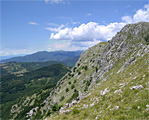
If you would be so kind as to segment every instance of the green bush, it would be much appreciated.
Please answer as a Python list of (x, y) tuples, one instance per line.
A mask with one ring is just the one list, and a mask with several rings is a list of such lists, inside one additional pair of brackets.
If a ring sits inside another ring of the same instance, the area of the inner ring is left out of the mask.
[(74, 67), (73, 70), (74, 73), (77, 68), (75, 67)]
[(89, 80), (88, 82), (87, 80), (86, 86), (90, 86), (91, 82), (91, 80)]
[(87, 85), (84, 90), (85, 91), (89, 90), (88, 89)]
[(80, 73), (82, 72), (78, 71), (78, 75), (82, 74)]
[(73, 101), (71, 100), (76, 100), (79, 95), (79, 92), (75, 89), (73, 94), (72, 97), (66, 102), (71, 103)]
[(83, 85), (86, 81), (87, 80), (83, 80)]
[(74, 82), (75, 84), (77, 80), (74, 80)]
[(73, 85), (72, 84), (71, 89), (74, 89), (76, 87)]
[(60, 101), (63, 101), (65, 97), (63, 95), (60, 99)]
[(55, 104), (51, 106), (53, 112), (58, 111), (59, 111), (62, 106), (62, 105)]
[(69, 86), (71, 83), (72, 82), (68, 82)]
[(96, 68), (96, 74), (98, 70), (98, 69), (97, 65)]
[(75, 90), (74, 88), (74, 92), (77, 92), (76, 88)]
[(47, 114), (47, 116), (50, 116), (52, 112), (51, 111), (50, 109)]
[(70, 89), (66, 88), (66, 92), (70, 91), (68, 90)]
[(68, 76), (71, 76), (71, 73), (69, 71)]
[(76, 99), (79, 95), (78, 91), (76, 90), (72, 96), (72, 99)]
[(145, 38), (145, 40), (148, 46), (149, 42), (149, 33)]
[(73, 74), (70, 76), (73, 77), (75, 75)]
[(88, 70), (88, 66), (84, 66), (86, 67), (83, 69)]

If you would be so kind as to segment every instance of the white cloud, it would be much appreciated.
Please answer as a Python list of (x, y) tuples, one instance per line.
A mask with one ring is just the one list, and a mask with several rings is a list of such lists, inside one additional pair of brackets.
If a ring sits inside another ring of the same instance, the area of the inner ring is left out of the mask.
[(122, 17), (122, 21), (126, 22), (127, 23), (134, 23), (138, 22), (143, 21), (149, 22), (149, 4), (146, 4), (144, 7), (144, 9), (140, 9), (136, 11), (136, 13), (132, 16), (124, 16)]
[(34, 22), (30, 22), (27, 24), (36, 25), (40, 25), (38, 23)]
[(57, 4), (61, 3), (65, 3), (64, 0), (45, 0), (46, 3)]
[(132, 17), (130, 16), (123, 16), (122, 19), (122, 21), (125, 21), (127, 23), (132, 23)]
[[(51, 49), (61, 50), (59, 49), (61, 48), (63, 50), (84, 50), (102, 41), (106, 41), (111, 39), (125, 24), (126, 23), (111, 23), (107, 25), (99, 25), (98, 23), (92, 22), (90, 22), (86, 24), (82, 24), (78, 27), (70, 28), (66, 27), (60, 30), (56, 33), (51, 33), (50, 40), (62, 40), (69, 41), (64, 44), (58, 43), (51, 46), (55, 47)], [(68, 43), (70, 44), (65, 44)]]
[(80, 23), (81, 22), (77, 22), (71, 21), (72, 24), (75, 25)]
[(60, 26), (58, 24), (54, 23), (47, 23), (47, 25), (54, 26)]
[(98, 23), (92, 22), (90, 22), (86, 24), (82, 23), (84, 24), (82, 24), (78, 27), (70, 28), (66, 28), (62, 29), (57, 33), (51, 33), (50, 39), (53, 40), (69, 40), (77, 42), (77, 41), (81, 42), (79, 41), (89, 41), (100, 40), (100, 41), (104, 40), (108, 40), (112, 38), (116, 33), (118, 31), (126, 24), (124, 23), (110, 23), (110, 24), (106, 26), (104, 25), (99, 25)]
[(51, 31), (52, 32), (58, 32), (64, 27), (65, 27), (63, 24), (57, 28), (48, 27), (44, 29)]
[(88, 13), (87, 16), (92, 16), (92, 14), (90, 13)]

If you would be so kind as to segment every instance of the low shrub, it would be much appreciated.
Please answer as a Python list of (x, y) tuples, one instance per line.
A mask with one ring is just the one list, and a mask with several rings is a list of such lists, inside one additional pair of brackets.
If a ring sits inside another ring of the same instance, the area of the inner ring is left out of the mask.
[(70, 89), (66, 88), (66, 92), (70, 91), (68, 90)]
[(71, 83), (72, 82), (68, 82), (69, 86)]
[(82, 74), (80, 73), (82, 72), (78, 71), (78, 75)]
[(60, 101), (63, 101), (65, 98), (63, 95), (60, 99)]
[(145, 40), (148, 46), (149, 42), (149, 33), (145, 38)]
[(79, 95), (79, 92), (75, 89), (73, 94), (72, 97), (66, 102), (71, 103), (73, 101), (71, 100), (76, 100)]
[(85, 91), (89, 90), (88, 89), (87, 85), (84, 90)]
[(84, 69), (87, 70), (88, 70), (88, 66), (85, 66)]
[(74, 89), (76, 87), (73, 85), (72, 84), (71, 89)]
[(76, 83), (77, 79), (76, 81), (75, 79), (73, 83)]

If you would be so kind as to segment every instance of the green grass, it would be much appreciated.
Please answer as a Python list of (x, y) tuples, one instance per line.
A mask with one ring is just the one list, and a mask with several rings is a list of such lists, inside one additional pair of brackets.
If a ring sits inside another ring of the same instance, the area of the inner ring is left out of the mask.
[[(88, 92), (92, 94), (83, 99), (76, 105), (71, 108), (72, 110), (69, 114), (65, 115), (65, 114), (51, 116), (49, 119), (55, 120), (59, 119), (63, 119), (63, 118), (71, 120), (92, 119), (98, 118), (98, 120), (107, 120), (112, 118), (114, 120), (143, 120), (141, 119), (145, 120), (149, 119), (149, 114), (146, 110), (146, 106), (149, 102), (149, 97), (147, 88), (149, 87), (145, 84), (147, 84), (149, 76), (148, 71), (149, 67), (148, 66), (148, 61), (147, 61), (149, 57), (148, 54), (145, 55), (141, 58), (136, 58), (136, 62), (132, 64), (119, 73), (116, 72), (122, 67), (122, 63), (118, 61), (117, 65), (112, 68), (108, 73), (104, 75), (104, 77), (108, 76), (106, 80), (106, 81), (101, 82), (101, 85), (97, 86), (92, 86), (93, 90), (90, 89)], [(102, 96), (100, 95), (100, 91), (108, 87), (109, 90), (110, 88), (110, 92)], [(135, 85), (141, 85), (145, 88), (142, 89), (134, 90), (129, 89), (133, 86), (137, 86)], [(120, 92), (114, 93), (114, 91), (118, 90), (121, 89), (122, 93)], [(95, 103), (93, 107), (90, 107), (90, 106), (95, 100)], [(88, 108), (83, 108), (84, 104), (89, 106)], [(130, 57), (129, 55), (122, 59), (127, 59)], [(119, 106), (119, 108), (115, 110), (115, 106)], [(120, 84), (125, 84), (123, 87), (120, 86)], [(85, 83), (88, 85), (90, 84)], [(108, 75), (111, 74), (110, 76)]]

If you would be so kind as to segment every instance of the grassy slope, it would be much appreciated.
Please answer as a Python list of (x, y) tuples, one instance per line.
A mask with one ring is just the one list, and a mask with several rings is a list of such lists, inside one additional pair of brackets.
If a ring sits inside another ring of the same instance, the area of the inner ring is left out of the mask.
[[(123, 71), (118, 74), (116, 73), (119, 68), (120, 63), (111, 70), (108, 74), (112, 73), (114, 74), (109, 77), (108, 77), (106, 81), (104, 81), (99, 85), (94, 86), (92, 91), (90, 91), (91, 95), (88, 96), (83, 99), (76, 105), (71, 108), (72, 109), (70, 113), (66, 114), (58, 115), (54, 115), (50, 118), (48, 119), (52, 120), (61, 119), (77, 120), (88, 119), (88, 120), (98, 118), (99, 120), (103, 119), (111, 119), (116, 120), (114, 119), (121, 120), (126, 119), (130, 120), (134, 119), (138, 120), (142, 119), (146, 120), (149, 119), (149, 114), (146, 106), (149, 102), (149, 93), (148, 95), (149, 85), (148, 81), (149, 75), (149, 63), (148, 58), (149, 60), (149, 55), (145, 54), (142, 58), (138, 59), (137, 60), (136, 62), (132, 64)], [(145, 88), (142, 89), (134, 90), (129, 89), (133, 86), (137, 86), (135, 85), (141, 85)], [(104, 95), (100, 95), (100, 91), (105, 89), (106, 88), (107, 88), (111, 91)], [(115, 92), (113, 91), (119, 90), (121, 89), (122, 92), (113, 93)], [(112, 108), (116, 107), (114, 106), (120, 106), (117, 110)], [(89, 107), (85, 109), (83, 105), (88, 105)], [(90, 108), (90, 105), (95, 102), (94, 106)], [(124, 83), (126, 85), (123, 87), (119, 85)]]
[[(103, 42), (96, 45), (88, 50), (84, 52), (83, 53), (80, 58), (73, 69), (62, 78), (57, 85), (57, 89), (55, 91), (56, 95), (55, 96), (55, 102), (58, 102), (59, 104), (59, 101), (64, 94), (65, 96), (65, 98), (62, 102), (61, 100), (61, 104), (63, 104), (67, 103), (69, 99), (70, 99), (73, 94), (75, 89), (82, 92), (83, 93), (86, 86), (86, 82), (89, 81), (91, 75), (95, 72), (96, 68), (91, 66), (93, 65), (92, 64), (96, 61), (94, 61), (97, 56), (99, 56), (99, 54), (104, 48), (107, 44), (107, 42)], [(69, 92), (66, 93), (66, 90), (68, 87), (69, 91)], [(75, 86), (72, 90), (71, 86), (73, 85)], [(87, 69), (85, 69), (85, 66), (87, 66)], [(68, 83), (71, 82), (71, 84)], [(87, 59), (89, 58), (90, 60)], [(79, 73), (80, 71), (80, 75)], [(95, 49), (92, 49), (93, 48)], [(83, 61), (85, 62), (82, 62)]]
[[(103, 71), (105, 67), (100, 66), (100, 62), (98, 63), (97, 61), (99, 58), (101, 51), (101, 49), (96, 49), (96, 47), (92, 47), (92, 48), (84, 52), (81, 56), (82, 56), (79, 60), (76, 65), (76, 70), (77, 71), (73, 72), (74, 68), (73, 67), (72, 72), (61, 79), (58, 85), (57, 91), (55, 92), (53, 101), (65, 105), (72, 95), (74, 90), (71, 89), (71, 85), (74, 84), (76, 89), (86, 96), (86, 97), (81, 100), (78, 104), (68, 109), (72, 111), (69, 113), (60, 115), (56, 113), (49, 118), (47, 118), (51, 120), (58, 119), (74, 119), (78, 120), (87, 119), (96, 119), (94, 118), (101, 119), (121, 119), (119, 120), (128, 119), (148, 119), (147, 117), (149, 116), (146, 105), (149, 103), (149, 99), (148, 92), (149, 88), (148, 84), (149, 72), (149, 47), (144, 39), (148, 33), (148, 27), (144, 29), (145, 28), (140, 28), (140, 23), (132, 25), (127, 25), (130, 32), (122, 32), (118, 33), (117, 37), (121, 39), (114, 38), (104, 50), (103, 58), (104, 62), (110, 54), (105, 53), (111, 48), (114, 53), (109, 62), (111, 62), (115, 65), (105, 73), (102, 78), (97, 76)], [(126, 51), (122, 53), (124, 57), (117, 57), (118, 53), (118, 50), (117, 42), (122, 42), (124, 37), (127, 39), (125, 40), (126, 46), (122, 50)], [(127, 62), (134, 57), (134, 61), (130, 65), (126, 65), (122, 71), (118, 72)], [(93, 76), (95, 76), (88, 88), (89, 91), (85, 92), (84, 91), (87, 84)], [(137, 85), (142, 85), (144, 89), (132, 90), (130, 88)], [(106, 89), (106, 88), (111, 91), (104, 95), (99, 94)], [(115, 40), (117, 40), (116, 45), (110, 48), (110, 44), (114, 45)], [(63, 101), (59, 101), (62, 96), (65, 96), (65, 99)], [(101, 70), (96, 74), (96, 67)], [(139, 28), (140, 29), (139, 34), (138, 32), (136, 37), (135, 29), (136, 33)], [(86, 71), (84, 68), (85, 65), (89, 67)], [(66, 94), (66, 88), (69, 88), (69, 90)], [(105, 62), (106, 67), (109, 63)], [(119, 84), (125, 84), (123, 87)], [(120, 92), (115, 93), (117, 89)], [(80, 75), (76, 73), (80, 71)], [(89, 106), (85, 109), (84, 106)], [(125, 27), (123, 31), (127, 30)], [(145, 27), (148, 23), (145, 23)], [(98, 84), (92, 84), (96, 82)], [(75, 79), (77, 82), (74, 83)], [(72, 73), (74, 75), (72, 78)], [(92, 106), (93, 102), (95, 104)], [(71, 84), (68, 83), (71, 82)]]

